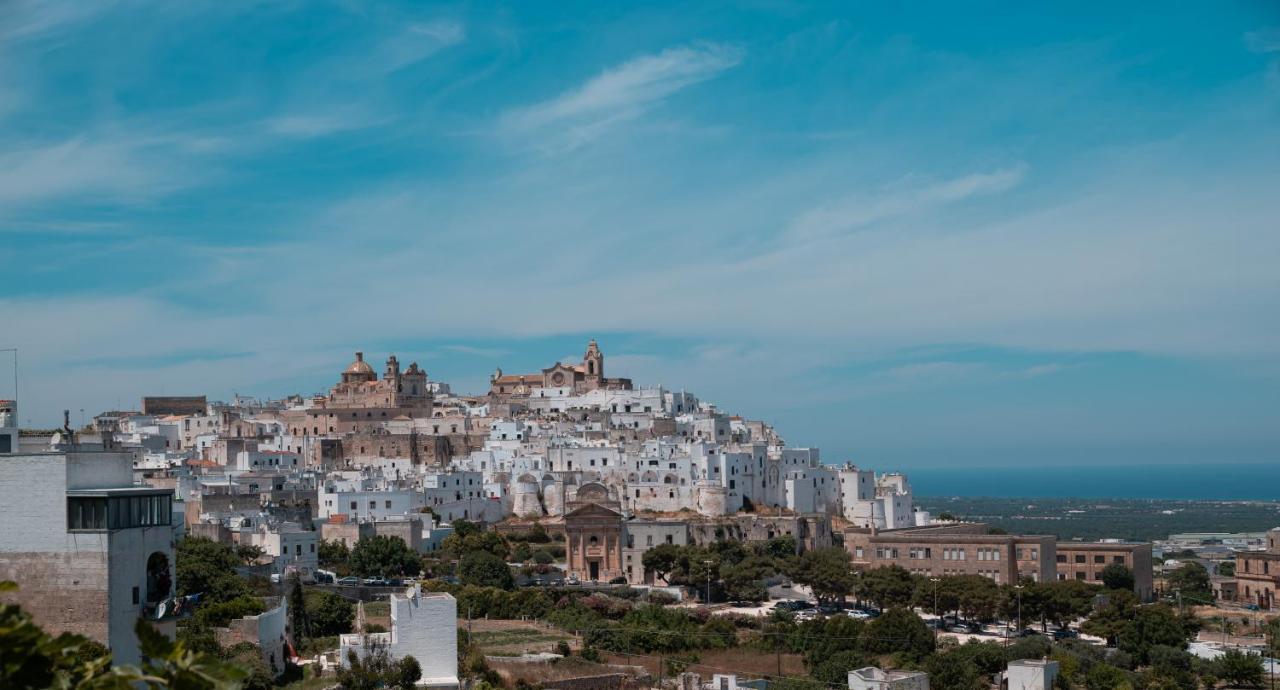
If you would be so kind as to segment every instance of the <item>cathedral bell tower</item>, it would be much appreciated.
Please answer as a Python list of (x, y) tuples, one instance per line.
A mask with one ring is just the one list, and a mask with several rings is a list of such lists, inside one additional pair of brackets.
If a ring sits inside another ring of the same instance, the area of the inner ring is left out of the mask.
[(591, 388), (600, 387), (604, 377), (604, 357), (595, 339), (591, 339), (588, 344), (587, 349), (583, 358), (583, 371), (585, 380)]

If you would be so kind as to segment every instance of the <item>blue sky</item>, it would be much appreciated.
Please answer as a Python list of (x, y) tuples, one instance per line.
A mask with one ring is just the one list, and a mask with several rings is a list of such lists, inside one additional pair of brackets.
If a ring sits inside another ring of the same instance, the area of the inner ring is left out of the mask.
[(51, 424), (64, 409), (128, 407), (147, 392), (277, 395), (323, 391), (358, 348), (379, 360), (391, 351), (464, 390), (480, 391), (495, 366), (514, 372), (580, 353), (588, 336), (600, 339), (610, 373), (691, 390), (733, 412), (773, 421), (790, 443), (822, 446), (826, 460), (892, 466), (1280, 460), (1280, 12), (1274, 3), (1071, 5), (916, 3), (651, 3), (632, 9), (604, 3), (119, 3), (0, 3), (0, 345), (22, 348), (22, 418)]

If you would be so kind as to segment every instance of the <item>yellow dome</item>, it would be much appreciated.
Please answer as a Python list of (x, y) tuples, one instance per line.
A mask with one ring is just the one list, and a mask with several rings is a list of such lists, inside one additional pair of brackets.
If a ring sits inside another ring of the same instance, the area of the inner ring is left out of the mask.
[(362, 352), (356, 352), (356, 360), (349, 365), (344, 372), (346, 374), (374, 374), (374, 371), (370, 365), (364, 361)]

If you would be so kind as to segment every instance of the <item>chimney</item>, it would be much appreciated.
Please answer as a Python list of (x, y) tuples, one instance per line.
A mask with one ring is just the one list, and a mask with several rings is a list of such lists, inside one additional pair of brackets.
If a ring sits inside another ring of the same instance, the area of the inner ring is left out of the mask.
[(356, 354), (356, 360), (359, 362), (363, 362), (363, 352), (359, 351), (358, 351), (354, 354)]

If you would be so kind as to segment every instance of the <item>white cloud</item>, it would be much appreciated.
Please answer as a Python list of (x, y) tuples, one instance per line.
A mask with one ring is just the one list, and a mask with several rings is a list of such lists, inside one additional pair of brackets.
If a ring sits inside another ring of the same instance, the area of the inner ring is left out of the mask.
[(897, 187), (878, 195), (855, 194), (806, 212), (794, 221), (787, 233), (788, 241), (806, 241), (856, 230), (895, 217), (930, 210), (935, 207), (964, 200), (971, 197), (998, 194), (1012, 189), (1023, 181), (1028, 166), (1020, 163), (1015, 166), (923, 185), (900, 182)]
[(712, 78), (741, 62), (745, 54), (739, 47), (707, 43), (690, 46), (670, 48), (659, 53), (637, 57), (601, 73), (576, 88), (548, 101), (508, 112), (500, 119), (503, 130), (515, 133), (528, 133), (538, 130), (558, 130), (567, 132), (572, 146), (595, 138), (616, 124), (636, 117), (678, 91)]
[(128, 200), (151, 198), (192, 184), (194, 174), (178, 174), (173, 161), (158, 153), (153, 141), (129, 137), (110, 138), (81, 136), (57, 142), (0, 152), (0, 208), (34, 204), (54, 199), (74, 197), (78, 200), (100, 197)]
[(383, 42), (377, 52), (378, 66), (385, 71), (392, 71), (418, 62), (444, 49), (461, 43), (466, 37), (465, 27), (461, 23), (447, 20), (439, 20), (431, 22), (411, 24), (400, 34)]

